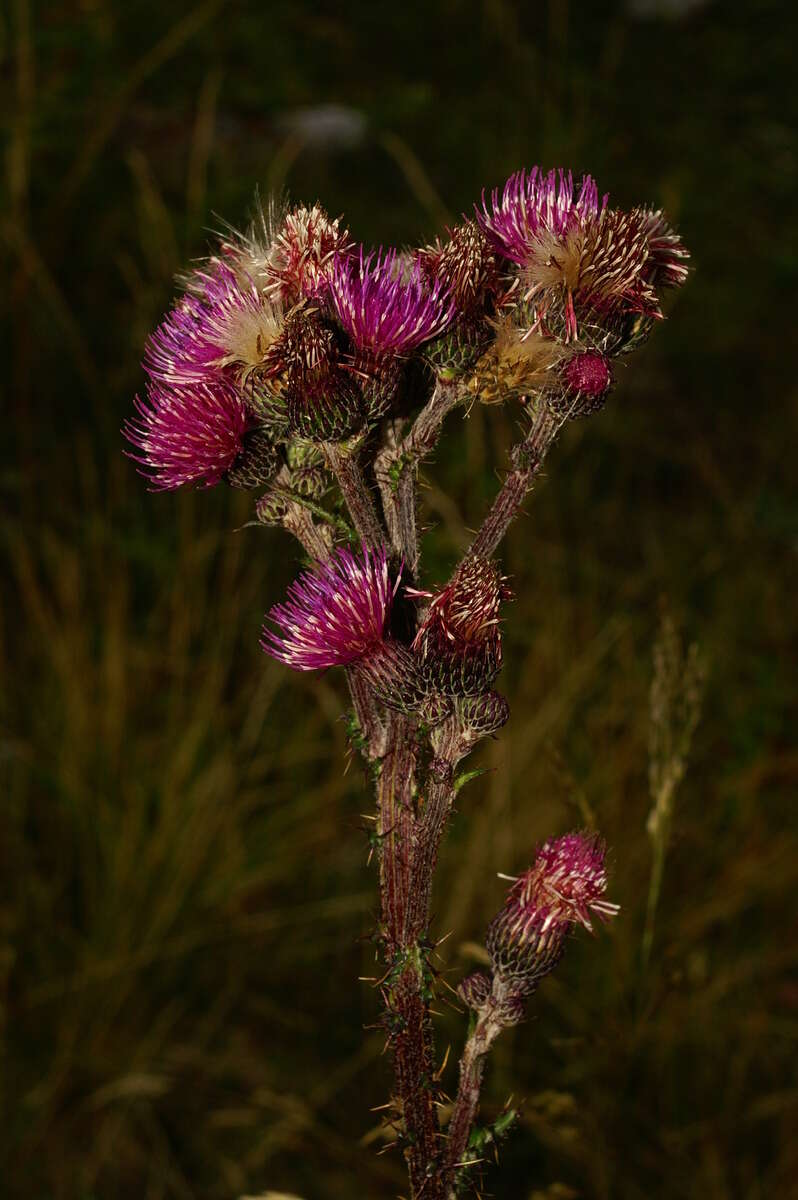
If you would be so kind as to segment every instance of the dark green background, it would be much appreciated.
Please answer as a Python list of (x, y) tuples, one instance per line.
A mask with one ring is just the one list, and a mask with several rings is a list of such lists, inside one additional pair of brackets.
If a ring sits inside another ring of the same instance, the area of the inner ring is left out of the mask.
[[(141, 382), (142, 342), (170, 300), (173, 273), (204, 250), (217, 214), (242, 223), (256, 184), (322, 202), (366, 242), (426, 239), (518, 166), (538, 162), (591, 171), (619, 205), (664, 204), (694, 255), (694, 272), (649, 345), (629, 363), (605, 412), (568, 430), (502, 556), (519, 598), (507, 609), (505, 689), (513, 706), (511, 725), (479, 755), (492, 772), (466, 788), (442, 864), (435, 907), (448, 979), (456, 983), (502, 893), (496, 872), (523, 869), (537, 840), (583, 822), (586, 805), (612, 844), (612, 896), (624, 906), (612, 932), (580, 937), (536, 1000), (531, 1020), (499, 1042), (484, 1097), (488, 1116), (513, 1092), (526, 1114), (486, 1187), (501, 1200), (786, 1197), (798, 1171), (796, 1048), (798, 1033), (795, 618), (796, 253), (795, 6), (775, 2), (695, 4), (683, 15), (641, 17), (621, 3), (214, 3), (8, 0), (2, 11), (2, 586), (0, 615), (2, 838), (0, 961), (5, 1112), (0, 1123), (5, 1195), (33, 1200), (222, 1199), (273, 1189), (314, 1200), (396, 1196), (403, 1188), (402, 1161), (371, 1136), (390, 1082), (369, 985), (374, 882), (359, 815), (370, 805), (357, 764), (346, 773), (341, 679), (292, 675), (257, 650), (259, 622), (296, 571), (294, 547), (278, 532), (246, 528), (247, 498), (221, 491), (153, 497), (123, 455), (119, 427)], [(705, 708), (676, 812), (650, 966), (641, 972), (640, 942), (649, 874), (647, 748), (651, 651), (663, 596), (687, 639), (698, 641), (711, 666)], [(428, 478), (428, 580), (442, 579), (496, 486), (515, 427), (512, 413), (475, 408), (467, 424), (454, 417)], [(292, 110), (333, 101), (359, 111), (367, 129), (357, 147), (303, 144), (291, 130)], [(441, 1003), (440, 1048), (461, 1046), (464, 1019)]]

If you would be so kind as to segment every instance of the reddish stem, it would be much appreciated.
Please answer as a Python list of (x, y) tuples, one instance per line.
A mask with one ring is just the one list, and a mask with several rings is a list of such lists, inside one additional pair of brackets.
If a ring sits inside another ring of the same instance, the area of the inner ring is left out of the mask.
[(562, 420), (554, 417), (544, 405), (535, 419), (528, 435), (512, 452), (514, 468), (507, 476), (469, 550), (469, 554), (488, 557), (494, 553), (521, 507), (562, 424)]

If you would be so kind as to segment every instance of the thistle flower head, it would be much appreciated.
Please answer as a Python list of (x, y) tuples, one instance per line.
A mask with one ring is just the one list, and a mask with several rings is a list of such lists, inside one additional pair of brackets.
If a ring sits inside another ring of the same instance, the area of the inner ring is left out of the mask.
[(130, 456), (148, 469), (153, 490), (171, 490), (188, 483), (203, 483), (206, 487), (219, 483), (233, 467), (243, 450), (250, 420), (243, 398), (237, 389), (217, 379), (210, 382), (200, 382), (187, 387), (166, 387), (156, 381), (149, 385), (146, 400), (136, 397), (137, 416), (124, 424), (122, 432), (139, 452)]
[(527, 264), (532, 253), (544, 238), (562, 238), (594, 219), (606, 204), (606, 196), (600, 202), (596, 185), (591, 176), (585, 176), (575, 197), (572, 173), (559, 169), (544, 173), (536, 166), (529, 171), (522, 170), (510, 176), (500, 194), (499, 189), (492, 190), (489, 203), (483, 191), (481, 210), (476, 208), (477, 221), (492, 245), (502, 256), (522, 267)]
[(589, 313), (591, 318), (611, 318), (619, 313), (643, 313), (655, 318), (662, 317), (659, 301), (647, 268), (650, 262), (647, 220), (641, 210), (626, 211), (606, 209), (556, 236), (546, 234), (538, 239), (520, 273), (525, 300), (536, 302), (540, 318), (568, 341), (574, 340), (579, 334), (578, 314)]
[(364, 546), (358, 555), (346, 548), (338, 548), (327, 562), (315, 570), (303, 573), (289, 588), (287, 601), (272, 608), (267, 616), (277, 630), (264, 625), (261, 644), (265, 652), (294, 669), (307, 671), (354, 663), (379, 647), (385, 638), (396, 588), (390, 579), (386, 549), (371, 550)]
[(368, 352), (376, 358), (407, 353), (441, 332), (452, 320), (456, 311), (455, 301), (439, 281), (428, 284), (418, 263), (414, 263), (407, 272), (403, 272), (401, 261), (395, 250), (365, 254), (362, 249), (358, 258), (337, 257), (333, 268), (330, 298), (336, 315), (357, 349)]
[(316, 300), (323, 297), (327, 290), (335, 256), (348, 254), (352, 247), (347, 230), (341, 227), (340, 219), (332, 220), (318, 203), (309, 208), (305, 206), (289, 207), (272, 199), (265, 205), (257, 201), (253, 219), (245, 233), (230, 229), (231, 238), (225, 248), (236, 271), (254, 282), (273, 299), (289, 308), (304, 299)]
[(309, 208), (302, 206), (288, 210), (277, 228), (263, 268), (267, 289), (276, 294), (286, 303), (293, 304), (302, 299), (320, 299), (327, 293), (337, 259), (348, 256), (353, 244), (345, 228), (341, 228), (339, 218), (332, 220), (318, 203)]
[(578, 832), (572, 832), (558, 838), (549, 839), (538, 849), (533, 866), (517, 879), (508, 893), (507, 904), (517, 909), (525, 923), (539, 923), (544, 929), (555, 923), (562, 925), (578, 922), (591, 931), (590, 913), (594, 912), (601, 920), (606, 920), (617, 914), (618, 906), (603, 899), (607, 884), (606, 861), (606, 845), (599, 836)]
[(575, 832), (546, 842), (538, 850), (533, 866), (515, 881), (509, 891), (504, 906), (489, 926), (486, 943), (495, 971), (528, 992), (534, 989), (541, 978), (552, 970), (564, 952), (566, 937), (575, 922), (591, 929), (591, 913), (606, 921), (617, 914), (618, 906), (603, 899), (607, 882), (605, 863), (606, 846), (598, 836)]
[(570, 173), (552, 171), (544, 175), (535, 167), (530, 173), (520, 172), (510, 177), (500, 197), (498, 190), (493, 191), (489, 207), (486, 197), (476, 219), (497, 251), (519, 267), (524, 302), (535, 301), (536, 320), (567, 343), (578, 338), (580, 318), (586, 314), (610, 322), (615, 316), (639, 313), (655, 319), (662, 316), (655, 285), (678, 286), (686, 276), (686, 250), (658, 211), (639, 208), (628, 212), (608, 208), (606, 194), (600, 202), (595, 182), (586, 176), (576, 197)]
[(280, 305), (267, 298), (252, 282), (237, 275), (226, 261), (215, 259), (185, 280), (188, 288), (150, 338), (145, 349), (144, 366), (151, 379), (170, 387), (189, 387), (199, 383), (210, 383), (224, 375), (244, 378), (263, 363), (282, 329), (282, 311)]
[(418, 592), (414, 594), (431, 598), (428, 611), (413, 643), (424, 676), (430, 686), (446, 694), (477, 695), (487, 690), (500, 670), (502, 657), (499, 611), (501, 601), (511, 598), (511, 594), (495, 563), (482, 557), (470, 556), (463, 561), (451, 582), (436, 594)]
[(486, 297), (497, 289), (499, 276), (495, 253), (484, 232), (475, 221), (468, 220), (448, 231), (450, 237), (444, 243), (437, 237), (435, 242), (418, 250), (415, 258), (430, 283), (438, 282), (450, 293), (461, 315), (484, 305)]

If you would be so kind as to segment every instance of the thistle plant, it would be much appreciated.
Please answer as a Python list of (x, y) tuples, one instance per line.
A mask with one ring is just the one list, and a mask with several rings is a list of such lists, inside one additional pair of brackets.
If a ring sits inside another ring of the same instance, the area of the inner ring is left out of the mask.
[[(588, 176), (576, 186), (569, 172), (533, 170), (515, 173), (502, 189), (484, 194), (471, 215), (429, 245), (410, 251), (362, 248), (320, 207), (261, 207), (246, 232), (226, 232), (207, 261), (182, 280), (182, 294), (150, 339), (144, 354), (147, 390), (124, 429), (134, 459), (156, 490), (223, 484), (252, 490), (254, 520), (295, 535), (308, 562), (284, 600), (266, 613), (260, 645), (267, 654), (298, 671), (344, 668), (352, 703), (350, 733), (376, 791), (373, 844), (378, 862), (381, 1021), (393, 1059), (395, 1081), (387, 1120), (404, 1152), (413, 1200), (448, 1200), (471, 1189), (486, 1146), (508, 1132), (518, 1114), (508, 1110), (488, 1130), (477, 1125), (482, 1081), (490, 1048), (503, 1030), (522, 1021), (536, 990), (561, 960), (573, 930), (609, 920), (619, 911), (608, 899), (604, 841), (594, 832), (574, 831), (529, 850), (528, 868), (513, 882), (485, 937), (489, 968), (467, 976), (456, 990), (469, 1016), (456, 1097), (447, 1109), (435, 1049), (431, 1006), (441, 982), (434, 967), (430, 904), (438, 853), (462, 781), (461, 761), (509, 720), (509, 704), (494, 687), (502, 665), (502, 619), (512, 594), (496, 554), (565, 423), (599, 411), (611, 392), (616, 361), (643, 343), (662, 316), (661, 293), (685, 282), (688, 253), (659, 210), (613, 208)], [(450, 413), (468, 414), (475, 403), (514, 405), (520, 428), (507, 475), (465, 555), (445, 581), (424, 579), (418, 521), (418, 469), (436, 448)]]

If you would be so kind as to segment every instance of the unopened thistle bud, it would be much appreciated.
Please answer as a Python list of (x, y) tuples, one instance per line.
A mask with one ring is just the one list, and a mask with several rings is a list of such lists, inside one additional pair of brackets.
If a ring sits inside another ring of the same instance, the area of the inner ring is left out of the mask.
[(576, 353), (566, 361), (559, 373), (559, 388), (555, 383), (544, 393), (549, 407), (555, 413), (575, 419), (590, 415), (602, 408), (612, 387), (612, 372), (609, 359), (598, 350), (586, 350)]
[(515, 881), (509, 892), (504, 906), (489, 925), (486, 943), (495, 973), (522, 994), (529, 994), (558, 963), (564, 952), (567, 935), (576, 922), (591, 930), (591, 913), (606, 921), (617, 914), (618, 906), (603, 899), (606, 888), (605, 845), (598, 836), (575, 832), (546, 842), (540, 847), (533, 866)]
[(288, 427), (292, 433), (314, 441), (339, 441), (350, 435), (363, 424), (363, 410), (357, 388), (349, 372), (343, 369), (335, 335), (316, 310), (299, 308), (287, 322), (280, 345), (280, 353), (285, 363), (283, 392), (287, 406)]
[(490, 690), (478, 696), (467, 697), (458, 701), (458, 712), (461, 723), (473, 735), (483, 737), (495, 733), (507, 723), (510, 713), (509, 705), (505, 697), (495, 690)]
[(489, 688), (501, 668), (502, 652), (499, 612), (501, 601), (510, 598), (511, 594), (496, 564), (490, 560), (472, 555), (463, 561), (451, 582), (437, 594), (418, 592), (414, 593), (431, 599), (428, 610), (413, 644), (423, 677), (430, 688), (448, 695), (479, 696)]
[(329, 473), (326, 468), (323, 454), (319, 448), (311, 442), (301, 439), (294, 439), (286, 448), (287, 465), (290, 472), (290, 490), (303, 498), (321, 500), (329, 489), (331, 481)]
[(287, 601), (272, 608), (267, 618), (276, 629), (264, 625), (261, 644), (265, 652), (295, 669), (306, 671), (341, 665), (354, 667), (386, 704), (399, 708), (416, 707), (422, 693), (414, 660), (408, 649), (390, 637), (389, 622), (399, 579), (391, 581), (385, 547), (373, 551), (364, 547), (358, 555), (345, 548), (338, 548), (326, 563), (315, 570), (303, 573), (290, 587)]
[(258, 523), (268, 526), (282, 526), (291, 502), (289, 495), (283, 490), (279, 488), (271, 488), (255, 502), (255, 515)]
[(486, 1004), (491, 993), (492, 981), (491, 976), (483, 971), (477, 971), (465, 977), (459, 984), (457, 988), (457, 993), (461, 1000), (471, 1009), (478, 1010)]

